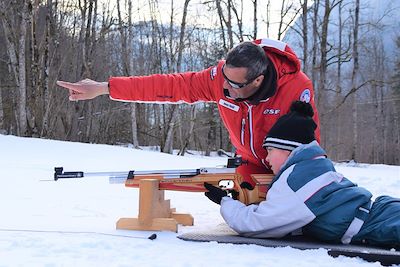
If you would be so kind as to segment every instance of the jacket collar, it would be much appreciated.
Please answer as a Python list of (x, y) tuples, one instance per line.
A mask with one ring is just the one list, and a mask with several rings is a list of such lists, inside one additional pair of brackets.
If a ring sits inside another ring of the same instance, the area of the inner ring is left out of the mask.
[(294, 150), (291, 153), (288, 158), (282, 166), (277, 176), (278, 176), (289, 167), (294, 164), (296, 164), (303, 161), (310, 160), (320, 157), (327, 157), (326, 153), (320, 146), (317, 141), (310, 142), (312, 143), (302, 145), (298, 147)]

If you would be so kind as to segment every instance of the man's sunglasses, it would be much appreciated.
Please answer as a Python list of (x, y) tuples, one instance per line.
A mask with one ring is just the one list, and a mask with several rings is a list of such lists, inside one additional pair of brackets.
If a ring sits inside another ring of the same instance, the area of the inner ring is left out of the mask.
[(228, 78), (227, 77), (224, 72), (225, 64), (224, 64), (222, 68), (222, 73), (224, 78), (229, 84), (232, 88), (236, 89), (240, 89), (248, 85), (254, 81), (257, 77), (261, 75), (262, 74), (258, 75), (252, 79), (244, 83), (238, 83), (233, 81)]

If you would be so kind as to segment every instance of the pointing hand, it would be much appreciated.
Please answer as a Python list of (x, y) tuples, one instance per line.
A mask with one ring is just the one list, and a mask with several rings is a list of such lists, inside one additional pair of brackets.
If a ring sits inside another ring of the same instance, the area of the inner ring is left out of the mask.
[(108, 82), (100, 82), (94, 81), (90, 79), (86, 79), (73, 83), (62, 81), (57, 81), (57, 85), (65, 88), (69, 90), (69, 101), (81, 100), (85, 100), (92, 99), (100, 95), (109, 94)]

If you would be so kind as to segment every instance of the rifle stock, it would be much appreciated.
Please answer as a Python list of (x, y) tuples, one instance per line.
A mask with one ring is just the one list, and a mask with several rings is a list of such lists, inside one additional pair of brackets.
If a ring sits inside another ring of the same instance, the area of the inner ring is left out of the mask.
[(159, 189), (162, 190), (183, 191), (190, 192), (205, 192), (207, 191), (204, 186), (204, 182), (206, 182), (229, 192), (237, 191), (238, 195), (238, 200), (247, 205), (264, 201), (270, 184), (273, 178), (273, 174), (255, 174), (251, 176), (255, 184), (254, 190), (245, 189), (240, 186), (243, 181), (243, 177), (239, 174), (235, 173), (212, 173), (210, 174), (199, 174), (191, 177), (175, 178), (167, 178), (163, 175), (156, 174), (138, 175), (128, 179), (125, 182), (125, 186), (139, 188), (140, 180), (145, 179), (155, 179), (159, 180)]

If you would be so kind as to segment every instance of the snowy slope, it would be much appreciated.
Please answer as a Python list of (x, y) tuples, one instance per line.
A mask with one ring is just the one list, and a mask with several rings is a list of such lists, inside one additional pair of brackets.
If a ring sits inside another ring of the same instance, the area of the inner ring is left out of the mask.
[[(62, 166), (68, 171), (78, 170), (90, 172), (107, 171), (115, 171), (212, 167), (226, 163), (226, 158), (188, 157), (180, 157), (153, 152), (103, 145), (95, 145), (17, 137), (0, 135), (0, 266), (183, 266), (345, 266), (381, 266), (377, 263), (368, 263), (360, 259), (353, 259), (342, 257), (336, 259), (329, 257), (324, 249), (304, 251), (287, 248), (266, 248), (253, 245), (238, 245), (186, 242), (176, 238), (177, 233), (165, 232), (157, 232), (158, 238), (152, 241), (146, 238), (153, 232), (115, 230), (115, 222), (121, 217), (137, 217), (138, 190), (115, 184), (110, 185), (107, 178), (91, 178), (57, 181), (40, 181), (52, 179), (54, 166)], [(368, 188), (375, 194), (383, 194), (400, 195), (400, 166), (374, 165), (359, 165), (355, 166), (340, 164), (337, 169), (358, 183)], [(166, 192), (166, 196), (178, 212), (189, 212), (194, 216), (195, 225), (191, 227), (179, 226), (179, 233), (215, 226), (223, 221), (219, 214), (218, 206), (212, 203), (200, 193)]]

